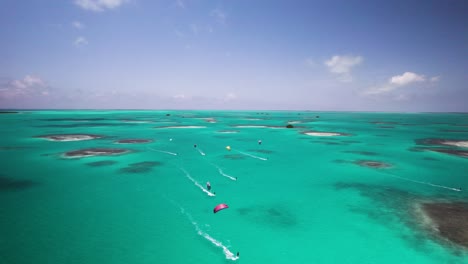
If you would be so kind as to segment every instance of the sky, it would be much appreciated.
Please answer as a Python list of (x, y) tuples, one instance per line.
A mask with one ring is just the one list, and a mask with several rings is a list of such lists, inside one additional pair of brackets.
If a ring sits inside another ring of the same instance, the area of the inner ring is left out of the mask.
[(32, 0), (0, 0), (0, 109), (198, 109), (356, 111), (435, 112), (468, 112), (468, 1), (464, 0), (394, 0), (390, 1), (342, 0), (315, 1), (237, 0), (70, 0), (53, 1)]

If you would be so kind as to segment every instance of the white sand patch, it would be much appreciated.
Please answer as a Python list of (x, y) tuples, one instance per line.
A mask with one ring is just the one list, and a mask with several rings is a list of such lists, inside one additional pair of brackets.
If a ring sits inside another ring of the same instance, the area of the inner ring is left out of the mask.
[(206, 128), (206, 126), (167, 126), (165, 127), (159, 127), (157, 128), (164, 129), (195, 129)]
[(153, 121), (147, 120), (122, 120), (122, 122), (129, 123), (137, 123), (135, 124), (144, 123), (153, 123)]
[(468, 148), (468, 141), (445, 141), (441, 143), (445, 145), (455, 146), (459, 147)]
[(230, 134), (234, 133), (238, 133), (241, 131), (233, 130), (227, 130), (223, 131), (217, 131), (217, 133)]
[(305, 132), (304, 134), (311, 136), (322, 136), (326, 137), (331, 136), (341, 136), (341, 134), (340, 133), (328, 132)]
[(239, 125), (234, 127), (241, 128), (267, 128), (267, 126), (261, 125)]
[(62, 142), (70, 141), (74, 141), (91, 140), (96, 138), (100, 138), (101, 137), (86, 135), (65, 135), (61, 136), (57, 136), (43, 137), (47, 140), (52, 141), (64, 141)]

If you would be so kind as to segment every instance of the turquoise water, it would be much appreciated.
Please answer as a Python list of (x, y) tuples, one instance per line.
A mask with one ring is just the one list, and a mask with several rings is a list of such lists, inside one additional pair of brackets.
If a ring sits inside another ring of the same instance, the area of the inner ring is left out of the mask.
[[(229, 263), (468, 263), (468, 251), (432, 233), (418, 206), (421, 201), (468, 201), (468, 158), (422, 149), (417, 140), (429, 138), (468, 141), (468, 114), (404, 114), (390, 113), (163, 111), (25, 111), (18, 114), (0, 114), (0, 157), (3, 165), (0, 174), (0, 263)], [(131, 152), (118, 155), (75, 158), (64, 158), (64, 153), (85, 148), (125, 148)], [(103, 137), (90, 140), (58, 142), (36, 137), (49, 134), (95, 134)], [(359, 161), (381, 162), (390, 167), (380, 168), (360, 166)], [(116, 144), (121, 139), (148, 139), (152, 142), (133, 144)], [(337, 136), (314, 136), (303, 133), (312, 131), (342, 133)], [(218, 203), (227, 203), (229, 208), (214, 214), (213, 209)], [(205, 184), (211, 182), (213, 196), (209, 196)], [(290, 122), (295, 128), (284, 128)], [(468, 150), (462, 146), (450, 149)]]

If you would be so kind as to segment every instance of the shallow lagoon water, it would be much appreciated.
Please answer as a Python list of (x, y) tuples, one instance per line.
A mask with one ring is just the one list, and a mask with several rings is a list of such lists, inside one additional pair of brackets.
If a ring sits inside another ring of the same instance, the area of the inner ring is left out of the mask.
[[(0, 115), (0, 157), (3, 163), (0, 178), (0, 263), (141, 263), (224, 263), (228, 262), (257, 263), (468, 263), (468, 250), (438, 235), (421, 212), (421, 202), (468, 202), (468, 158), (455, 154), (468, 150), (462, 146), (425, 145), (420, 142), (455, 141), (468, 141), (468, 133), (458, 132), (468, 121), (467, 114), (425, 114), (316, 112), (152, 111), (20, 111), (20, 113)], [(100, 135), (96, 139), (52, 141), (36, 136), (61, 135)], [(63, 153), (85, 149), (99, 149), (98, 156), (66, 158)], [(220, 203), (226, 203), (230, 207), (213, 215), (213, 208)], [(104, 153), (102, 149), (127, 149), (121, 153)], [(213, 196), (208, 195), (205, 184), (211, 182)], [(132, 139), (135, 143), (119, 144), (120, 140)], [(295, 128), (285, 128), (290, 122)]]

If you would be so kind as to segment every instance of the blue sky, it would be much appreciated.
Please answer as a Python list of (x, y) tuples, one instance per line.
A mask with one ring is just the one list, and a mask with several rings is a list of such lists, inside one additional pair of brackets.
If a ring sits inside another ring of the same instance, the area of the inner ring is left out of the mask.
[(229, 0), (223, 1), (179, 0), (95, 0), (31, 1), (0, 0), (0, 108), (159, 109), (236, 109), (390, 111), (468, 111), (468, 1), (461, 0), (439, 1), (275, 1)]

